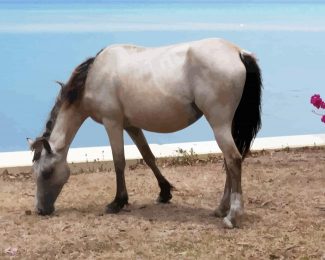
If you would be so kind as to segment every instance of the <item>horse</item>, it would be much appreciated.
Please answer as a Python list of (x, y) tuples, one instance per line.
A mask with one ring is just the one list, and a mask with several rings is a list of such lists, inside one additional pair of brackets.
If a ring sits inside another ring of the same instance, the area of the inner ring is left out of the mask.
[(127, 132), (138, 148), (145, 162), (151, 169), (157, 180), (160, 190), (157, 202), (168, 203), (172, 197), (173, 187), (157, 167), (155, 157), (151, 151), (142, 130), (163, 133), (168, 133), (180, 130), (192, 124), (204, 115), (212, 129), (217, 143), (223, 153), (226, 178), (223, 195), (220, 203), (214, 212), (215, 217), (222, 217), (225, 227), (232, 228), (237, 227), (243, 211), (243, 203), (241, 181), (241, 169), (243, 160), (250, 150), (250, 146), (261, 127), (261, 102), (262, 82), (261, 73), (255, 55), (223, 39), (211, 38), (196, 41), (152, 48), (141, 47), (133, 45), (112, 45), (103, 49), (93, 57), (89, 58), (75, 68), (67, 83), (60, 83), (61, 89), (47, 121), (43, 134), (34, 140), (28, 138), (30, 147), (34, 151), (33, 162), (36, 184), (36, 212), (41, 215), (49, 215), (55, 210), (54, 204), (70, 174), (69, 168), (66, 160), (69, 147), (76, 133), (84, 121), (89, 117), (105, 126), (110, 142), (116, 176), (116, 194), (114, 200), (106, 206), (106, 213), (118, 213), (128, 202), (128, 195), (124, 177), (125, 163), (123, 131)]

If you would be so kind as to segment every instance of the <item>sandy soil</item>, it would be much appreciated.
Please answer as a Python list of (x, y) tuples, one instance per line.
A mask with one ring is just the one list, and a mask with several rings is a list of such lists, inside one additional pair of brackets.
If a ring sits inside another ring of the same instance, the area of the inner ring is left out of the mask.
[(75, 172), (84, 173), (71, 176), (56, 204), (56, 213), (49, 217), (42, 217), (28, 210), (33, 210), (35, 182), (28, 172), (21, 174), (1, 171), (0, 184), (0, 258), (31, 259), (224, 259), (320, 259), (325, 256), (325, 147), (304, 149), (264, 152), (253, 155), (245, 161), (243, 169), (243, 182), (245, 210), (241, 228), (229, 230), (223, 228), (222, 221), (211, 215), (222, 195), (225, 177), (220, 158), (214, 162), (198, 162), (191, 166), (163, 166), (167, 163), (161, 162), (164, 174), (177, 188), (173, 195), (172, 203), (164, 205), (154, 203), (159, 191), (155, 180), (150, 170), (144, 166), (132, 167), (125, 171), (130, 205), (118, 215), (103, 215), (105, 205), (112, 199), (115, 193), (115, 173), (104, 167), (92, 168), (95, 172), (91, 174), (87, 173), (85, 164), (82, 171), (77, 165), (72, 166)]

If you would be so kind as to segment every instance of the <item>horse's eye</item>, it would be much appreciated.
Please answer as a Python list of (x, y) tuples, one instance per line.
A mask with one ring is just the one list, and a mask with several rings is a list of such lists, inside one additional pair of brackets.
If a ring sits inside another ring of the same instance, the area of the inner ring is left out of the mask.
[(42, 177), (46, 180), (48, 180), (51, 176), (53, 173), (53, 169), (48, 169), (42, 172)]

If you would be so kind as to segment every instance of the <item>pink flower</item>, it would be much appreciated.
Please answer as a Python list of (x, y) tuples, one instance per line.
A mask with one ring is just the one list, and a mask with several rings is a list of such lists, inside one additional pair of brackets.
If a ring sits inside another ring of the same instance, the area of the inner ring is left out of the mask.
[(318, 110), (320, 107), (325, 108), (325, 104), (319, 94), (316, 94), (312, 96), (310, 101), (312, 105), (313, 104)]
[[(311, 98), (310, 102), (314, 106), (318, 109), (320, 108), (325, 109), (325, 103), (322, 99), (319, 94), (314, 94)], [(325, 114), (321, 113), (321, 114), (314, 111), (313, 111), (315, 114), (321, 116), (321, 120), (324, 124), (325, 122)]]

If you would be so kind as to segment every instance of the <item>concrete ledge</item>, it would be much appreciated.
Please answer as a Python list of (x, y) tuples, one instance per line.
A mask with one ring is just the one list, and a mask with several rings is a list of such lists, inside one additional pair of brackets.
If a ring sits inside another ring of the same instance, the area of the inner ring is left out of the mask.
[[(253, 151), (278, 149), (282, 149), (287, 147), (292, 148), (316, 146), (325, 146), (325, 134), (316, 134), (314, 135), (307, 135), (289, 136), (273, 137), (257, 138), (254, 142), (252, 148)], [(179, 149), (189, 151), (193, 148), (193, 152), (199, 155), (203, 155), (217, 153), (221, 153), (220, 149), (217, 145), (215, 141), (208, 141), (204, 142), (194, 142), (180, 143), (157, 145), (159, 144), (150, 144), (151, 149), (157, 158), (179, 156)], [(67, 159), (69, 163), (77, 163), (99, 161), (112, 161), (111, 146), (103, 146), (101, 147), (71, 148), (69, 151)], [(0, 168), (24, 166), (32, 166), (32, 157), (33, 155), (31, 151), (20, 151), (18, 152), (8, 152), (0, 153)], [(142, 159), (141, 155), (135, 145), (125, 145), (125, 155), (127, 160)]]

